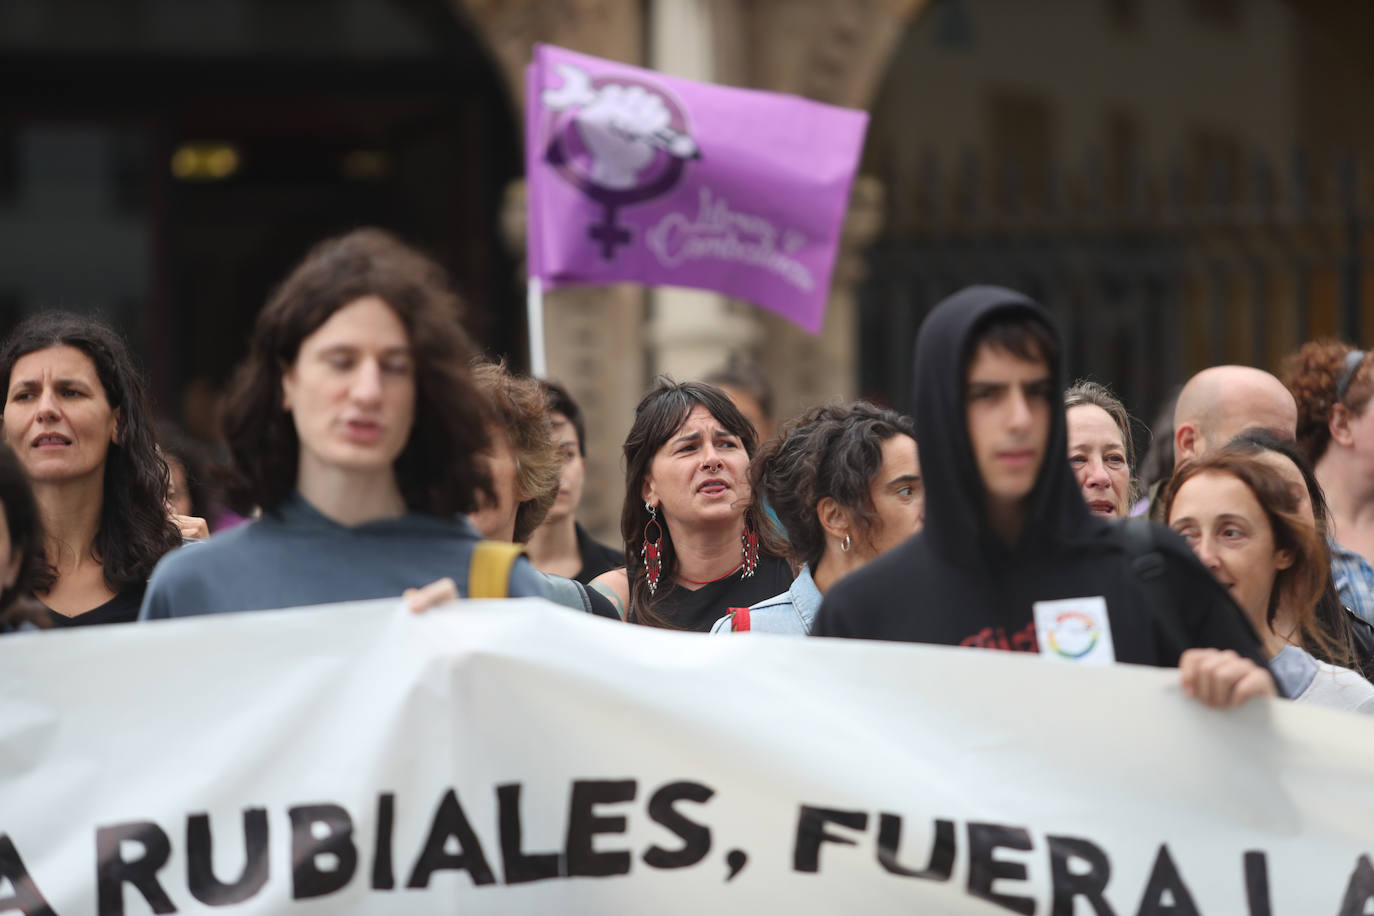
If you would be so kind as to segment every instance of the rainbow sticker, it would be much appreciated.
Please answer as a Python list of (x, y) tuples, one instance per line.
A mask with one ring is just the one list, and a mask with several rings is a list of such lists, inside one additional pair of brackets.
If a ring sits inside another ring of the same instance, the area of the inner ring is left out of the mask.
[(1081, 658), (1091, 652), (1098, 644), (1100, 633), (1097, 620), (1091, 615), (1078, 611), (1066, 611), (1057, 615), (1054, 619), (1053, 627), (1047, 632), (1047, 642), (1052, 651), (1063, 658), (1072, 659)]

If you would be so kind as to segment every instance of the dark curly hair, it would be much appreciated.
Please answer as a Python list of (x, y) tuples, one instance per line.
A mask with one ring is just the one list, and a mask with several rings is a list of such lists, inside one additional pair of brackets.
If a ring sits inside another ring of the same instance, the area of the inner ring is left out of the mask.
[(366, 227), (316, 245), (273, 294), (257, 319), (246, 361), (237, 372), (225, 407), (224, 430), (233, 465), (232, 496), (235, 510), (246, 512), (257, 506), (272, 512), (288, 500), (296, 485), (300, 445), (292, 417), (283, 407), (282, 375), (295, 361), (302, 342), (339, 310), (361, 298), (376, 295), (392, 308), (406, 329), (415, 367), (416, 404), (410, 437), (395, 463), (397, 483), (409, 510), (446, 517), (475, 510), (477, 491), (491, 493), (489, 476), (480, 455), (488, 446), (489, 406), (477, 390), (468, 367), (474, 349), (460, 322), (461, 304), (441, 267), (385, 231)]
[(24, 469), (11, 449), (0, 442), (0, 503), (3, 507), (9, 539), (10, 557), (17, 554), (21, 557), (15, 581), (0, 593), (0, 632), (23, 623), (31, 623), (40, 627), (47, 627), (47, 616), (39, 605), (29, 597), (40, 569), (44, 566), (42, 528), (36, 504)]
[[(637, 405), (634, 421), (623, 446), (626, 469), (626, 491), (621, 520), (621, 532), (625, 545), (626, 571), (634, 620), (648, 626), (671, 627), (671, 622), (654, 607), (675, 590), (675, 553), (669, 524), (662, 522), (662, 583), (655, 596), (649, 592), (640, 546), (649, 517), (641, 491), (657, 452), (683, 424), (695, 406), (701, 405), (732, 435), (739, 439), (747, 455), (752, 456), (757, 446), (754, 429), (722, 390), (709, 384), (691, 381), (678, 383), (666, 376), (658, 376), (654, 386)], [(754, 517), (753, 522), (760, 535), (761, 553), (779, 555), (777, 536), (771, 529)]]
[[(0, 378), (6, 379), (6, 391), (14, 365), (23, 355), (62, 345), (80, 350), (92, 361), (109, 407), (119, 411), (118, 441), (111, 444), (104, 463), (102, 512), (92, 548), (93, 557), (101, 564), (105, 585), (116, 593), (144, 584), (161, 556), (182, 543), (180, 533), (169, 517), (165, 503), (169, 478), (168, 467), (156, 447), (152, 421), (142, 378), (136, 370), (123, 339), (110, 326), (96, 319), (60, 311), (38, 314), (20, 323), (0, 349)], [(33, 577), (33, 589), (41, 593), (50, 589), (58, 578), (55, 566), (45, 561)]]
[(878, 519), (871, 495), (871, 484), (882, 468), (882, 444), (897, 435), (915, 436), (912, 419), (862, 400), (846, 405), (835, 404), (812, 407), (786, 424), (778, 436), (763, 445), (751, 463), (750, 473), (755, 505), (754, 518), (763, 518), (762, 501), (772, 507), (785, 530), (791, 556), (808, 564), (814, 572), (825, 550), (825, 531), (816, 512), (820, 501), (827, 496), (849, 511), (857, 524), (859, 536), (871, 540)]
[[(1346, 361), (1350, 354), (1362, 352), (1338, 340), (1325, 339), (1306, 343), (1295, 353), (1284, 359), (1281, 378), (1292, 393), (1298, 405), (1297, 442), (1314, 466), (1324, 454), (1330, 442), (1329, 423), (1332, 411), (1337, 403), (1343, 404), (1354, 416), (1362, 415), (1374, 393), (1374, 372), (1367, 354), (1360, 357), (1347, 375)], [(1345, 389), (1338, 398), (1338, 391), (1344, 381)]]

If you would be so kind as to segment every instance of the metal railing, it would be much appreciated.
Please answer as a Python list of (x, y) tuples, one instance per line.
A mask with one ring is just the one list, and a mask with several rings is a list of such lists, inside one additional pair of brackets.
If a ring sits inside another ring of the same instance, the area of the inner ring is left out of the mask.
[(1370, 271), (1373, 169), (1346, 159), (1314, 168), (1308, 156), (1297, 153), (1282, 173), (1258, 156), (1242, 170), (1224, 164), (1173, 170), (1162, 178), (1135, 171), (1110, 184), (1093, 159), (1076, 175), (1053, 174), (1037, 185), (1021, 181), (1014, 168), (1004, 166), (988, 181), (976, 157), (966, 157), (947, 173), (926, 162), (915, 196), (916, 229), (880, 237), (868, 252), (869, 271), (860, 291), (860, 389), (909, 410), (911, 360), (916, 332), (923, 317), (941, 298), (971, 283), (992, 283), (1014, 288), (1042, 302), (1061, 322), (1071, 377), (1092, 377), (1111, 385), (1137, 416), (1149, 419), (1176, 385), (1203, 366), (1234, 361), (1277, 370), (1281, 357), (1312, 337), (1334, 335), (1358, 343), (1364, 330), (1374, 328), (1374, 274)]

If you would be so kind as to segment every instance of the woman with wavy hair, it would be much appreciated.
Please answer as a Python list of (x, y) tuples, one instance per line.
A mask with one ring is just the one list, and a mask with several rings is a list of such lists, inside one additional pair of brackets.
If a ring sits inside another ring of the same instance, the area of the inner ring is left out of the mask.
[(776, 534), (751, 512), (750, 459), (757, 446), (753, 428), (722, 390), (701, 382), (676, 383), (662, 376), (639, 404), (625, 444), (626, 493), (621, 522), (627, 566), (603, 574), (592, 582), (632, 623), (705, 632), (732, 607), (746, 607), (786, 589), (793, 577), (789, 564), (780, 556)]
[(796, 578), (785, 592), (719, 619), (711, 632), (770, 632), (807, 635), (824, 594), (832, 584), (918, 532), (924, 520), (924, 492), (912, 419), (863, 401), (814, 407), (787, 424), (779, 437), (763, 445), (751, 464), (750, 475), (756, 514), (762, 515), (763, 503), (773, 508), (785, 531), (790, 558), (803, 564)]
[(1331, 511), (1328, 534), (1331, 549), (1333, 580), (1343, 602), (1365, 620), (1374, 624), (1374, 512), (1374, 410), (1369, 409), (1374, 395), (1374, 363), (1367, 352), (1333, 340), (1311, 341), (1285, 361), (1283, 379), (1298, 404), (1297, 440), (1314, 469)]
[[(238, 508), (261, 507), (261, 519), (215, 536), (203, 546), (168, 557), (152, 577), (142, 614), (151, 618), (299, 606), (399, 595), (406, 589), (445, 579), (454, 593), (466, 596), (469, 566), (480, 536), (464, 517), (492, 487), (484, 461), (491, 410), (468, 369), (473, 349), (459, 322), (459, 304), (439, 266), (381, 230), (362, 229), (317, 245), (274, 293), (256, 322), (248, 358), (238, 372), (227, 403), (225, 433), (238, 481)], [(543, 593), (528, 562), (517, 558), (508, 572), (507, 595), (537, 596)]]
[(1289, 483), (1275, 465), (1244, 447), (1228, 446), (1206, 457), (1185, 462), (1175, 473), (1163, 498), (1167, 523), (1188, 542), (1204, 565), (1227, 590), (1258, 632), (1272, 671), (1290, 697), (1300, 702), (1374, 714), (1374, 687), (1357, 672), (1321, 659), (1334, 658), (1349, 662), (1349, 647), (1322, 625), (1318, 606), (1329, 574), (1326, 552), (1311, 511), (1302, 504), (1303, 489)]
[(204, 521), (170, 515), (166, 500), (169, 477), (167, 465), (156, 446), (143, 383), (119, 334), (100, 321), (66, 312), (46, 312), (21, 322), (0, 350), (0, 375), (7, 383), (3, 420), (4, 439), (25, 469), (37, 502), (45, 536), (44, 561), (32, 584), (55, 626), (124, 622), (135, 620), (150, 573), (163, 555), (181, 544), (183, 536), (204, 536)]

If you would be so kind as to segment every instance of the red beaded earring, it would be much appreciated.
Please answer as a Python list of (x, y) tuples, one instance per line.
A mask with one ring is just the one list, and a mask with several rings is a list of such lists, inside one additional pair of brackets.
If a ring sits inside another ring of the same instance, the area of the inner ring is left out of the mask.
[(742, 551), (743, 555), (742, 564), (742, 578), (748, 578), (755, 574), (759, 558), (759, 537), (746, 512), (745, 521), (745, 530), (742, 536)]
[[(660, 580), (662, 568), (662, 528), (657, 519), (656, 507), (645, 501), (645, 507), (651, 516), (645, 527), (641, 555), (644, 562), (646, 579), (651, 596), (655, 594)], [(651, 541), (649, 533), (650, 526), (654, 527), (658, 531)]]

